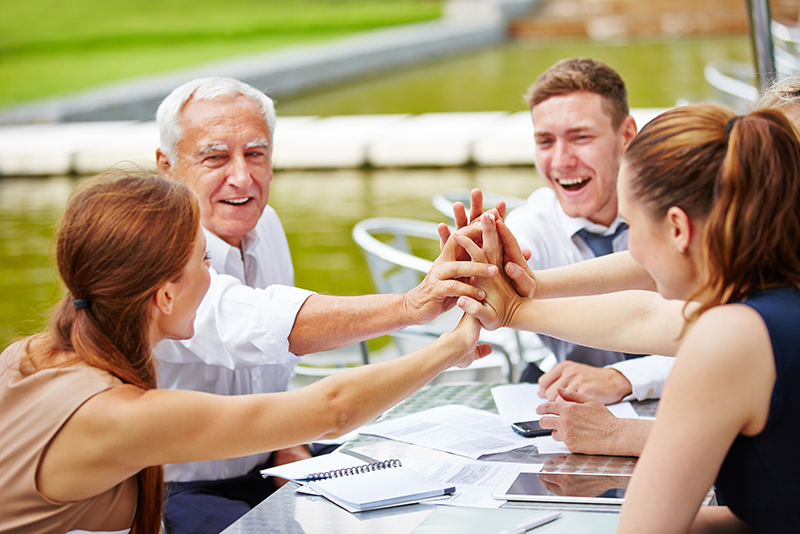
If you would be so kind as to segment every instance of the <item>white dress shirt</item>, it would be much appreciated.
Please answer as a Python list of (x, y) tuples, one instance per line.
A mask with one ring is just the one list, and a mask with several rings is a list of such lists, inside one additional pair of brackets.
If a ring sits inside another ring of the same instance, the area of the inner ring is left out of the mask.
[[(204, 229), (212, 265), (210, 287), (198, 310), (194, 325), (195, 334), (190, 340), (161, 342), (154, 351), (158, 361), (160, 388), (191, 390), (225, 395), (278, 392), (286, 390), (295, 365), (301, 359), (289, 352), (289, 336), (299, 309), (312, 292), (293, 287), (294, 277), (290, 253), (282, 225), (275, 211), (267, 205), (255, 229), (244, 237), (242, 249), (236, 248)], [(215, 480), (231, 478), (245, 474), (269, 458), (270, 452), (257, 455), (223, 460), (166, 465), (165, 478), (170, 481)]]
[[(530, 194), (526, 205), (511, 211), (506, 218), (507, 225), (518, 241), (520, 246), (531, 251), (529, 266), (535, 270), (555, 268), (594, 258), (594, 254), (584, 240), (575, 233), (582, 229), (602, 235), (612, 235), (624, 220), (618, 216), (609, 227), (596, 224), (586, 219), (569, 217), (564, 211), (552, 189), (543, 187)], [(607, 364), (623, 374), (632, 385), (632, 395), (626, 399), (659, 398), (665, 381), (674, 363), (674, 357), (653, 356), (624, 360), (623, 354), (583, 347), (541, 335), (542, 340), (553, 352), (559, 361), (567, 359), (598, 366)], [(627, 250), (628, 230), (623, 230), (613, 242), (614, 252)]]

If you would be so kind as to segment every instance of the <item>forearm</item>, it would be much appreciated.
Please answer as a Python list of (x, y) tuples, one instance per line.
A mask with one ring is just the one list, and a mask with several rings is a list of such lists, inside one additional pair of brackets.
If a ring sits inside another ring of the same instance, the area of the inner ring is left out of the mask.
[(412, 324), (412, 319), (405, 303), (404, 295), (392, 294), (370, 295), (347, 297), (320, 295), (315, 294), (308, 298), (298, 312), (294, 325), (289, 336), (289, 351), (296, 355), (302, 355), (314, 352), (331, 350), (390, 333)]
[(666, 301), (655, 293), (640, 291), (629, 291), (602, 295), (543, 300), (522, 298), (505, 324), (511, 328), (532, 331), (586, 346), (615, 351), (642, 354), (674, 355), (683, 325), (682, 309), (684, 303), (677, 301)]
[(596, 295), (628, 290), (639, 290), (656, 291), (655, 282), (641, 265), (633, 259), (629, 252), (624, 251), (557, 268), (535, 271), (536, 281), (536, 298), (544, 299), (588, 295)]
[(646, 441), (653, 424), (652, 420), (630, 419), (617, 419), (617, 432), (607, 437), (610, 441), (608, 452), (602, 453), (603, 454), (618, 456), (633, 456), (637, 457), (641, 455)]

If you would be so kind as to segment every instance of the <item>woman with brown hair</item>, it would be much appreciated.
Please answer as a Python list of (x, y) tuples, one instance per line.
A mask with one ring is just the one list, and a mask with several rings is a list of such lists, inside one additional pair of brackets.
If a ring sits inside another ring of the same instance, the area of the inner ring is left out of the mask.
[[(195, 392), (156, 390), (156, 369), (151, 350), (160, 340), (191, 338), (195, 312), (209, 284), (208, 264), (196, 197), (186, 186), (156, 177), (99, 177), (83, 185), (70, 199), (58, 231), (57, 264), (67, 292), (54, 313), (49, 331), (14, 344), (0, 355), (0, 456), (3, 505), (0, 509), (0, 532), (124, 531), (130, 528), (136, 534), (159, 532), (163, 489), (162, 464), (235, 457), (340, 435), (371, 420), (451, 366), (465, 366), (490, 352), (488, 346), (476, 346), (480, 328), (475, 320), (466, 316), (455, 330), (424, 349), (395, 360), (346, 371), (299, 390), (282, 393), (225, 397)], [(440, 258), (454, 258), (457, 245), (451, 241)]]
[[(662, 397), (656, 421), (648, 437), (622, 509), (619, 532), (751, 532), (787, 533), (800, 531), (800, 458), (796, 452), (800, 436), (800, 387), (800, 225), (800, 143), (789, 121), (778, 111), (764, 110), (738, 117), (724, 107), (697, 104), (668, 111), (645, 126), (626, 151), (618, 182), (620, 211), (630, 226), (629, 250), (655, 281), (659, 292), (633, 291), (589, 297), (540, 300), (520, 298), (505, 277), (482, 278), (477, 284), (488, 293), (484, 304), (461, 297), (458, 305), (481, 320), (485, 328), (505, 326), (530, 330), (605, 349), (674, 355), (677, 360)], [(476, 259), (502, 265), (503, 245), (511, 258), (519, 253), (507, 227), (487, 215), (483, 217), (484, 249), (459, 234), (455, 238)], [(698, 509), (712, 483), (723, 506)], [(559, 426), (553, 417), (541, 419), (543, 426), (555, 426), (558, 438)], [(560, 397), (575, 401), (574, 393), (559, 389)]]

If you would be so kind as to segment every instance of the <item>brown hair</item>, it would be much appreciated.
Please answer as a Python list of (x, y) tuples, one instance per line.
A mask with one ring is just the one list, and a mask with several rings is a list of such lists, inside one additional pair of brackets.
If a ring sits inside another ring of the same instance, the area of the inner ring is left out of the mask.
[(755, 111), (740, 117), (722, 106), (698, 104), (673, 109), (664, 113), (645, 126), (627, 149), (624, 158), (630, 172), (632, 196), (648, 202), (655, 216), (663, 217), (671, 206), (677, 206), (693, 218), (706, 219), (702, 241), (708, 277), (688, 300), (703, 297), (699, 309), (689, 317), (689, 323), (715, 305), (740, 301), (757, 290), (786, 285), (800, 286), (800, 141), (784, 114), (774, 110)]
[[(190, 257), (199, 228), (199, 208), (195, 195), (184, 185), (152, 176), (144, 176), (117, 171), (93, 179), (82, 185), (69, 200), (58, 230), (56, 258), (59, 272), (68, 292), (58, 304), (51, 320), (49, 332), (37, 349), (36, 366), (30, 352), (20, 366), (29, 374), (40, 368), (62, 366), (81, 362), (108, 372), (126, 383), (145, 389), (157, 387), (156, 369), (149, 341), (150, 314), (148, 302), (160, 286), (179, 278)], [(160, 465), (143, 469), (138, 475), (139, 489), (138, 503), (132, 532), (136, 534), (154, 534), (159, 531), (163, 494), (163, 470)], [(89, 308), (77, 309), (72, 299), (88, 300)]]
[(617, 129), (629, 114), (629, 107), (626, 88), (624, 82), (616, 71), (604, 63), (588, 58), (573, 58), (560, 61), (542, 73), (530, 87), (524, 98), (530, 109), (552, 97), (566, 95), (574, 92), (583, 91), (594, 93), (603, 97), (603, 108), (611, 118), (613, 127)]

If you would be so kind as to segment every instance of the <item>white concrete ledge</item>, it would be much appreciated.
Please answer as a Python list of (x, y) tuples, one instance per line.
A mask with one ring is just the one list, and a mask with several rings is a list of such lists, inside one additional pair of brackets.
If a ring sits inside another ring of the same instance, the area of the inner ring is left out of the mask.
[[(276, 169), (303, 169), (377, 167), (447, 167), (473, 164), (487, 166), (533, 165), (535, 151), (530, 113), (475, 112), (471, 113), (433, 113), (417, 115), (380, 115), (320, 117), (280, 117), (276, 129), (273, 161)], [(155, 122), (112, 121), (0, 127), (0, 175), (9, 176), (96, 174), (122, 161), (153, 167), (155, 163), (155, 151), (158, 146), (158, 134)], [(631, 111), (640, 128), (664, 109), (658, 108), (642, 108)]]

